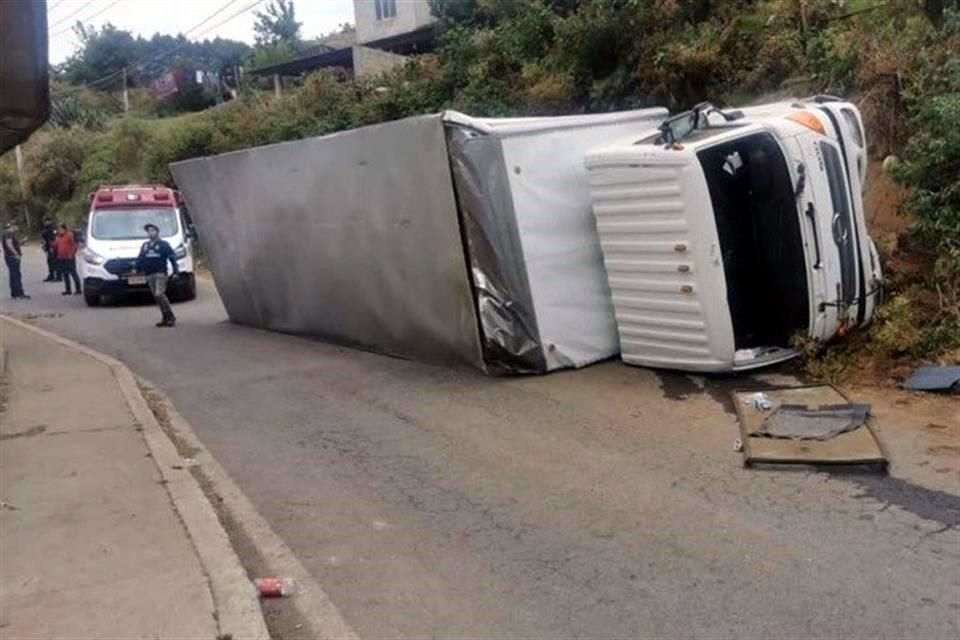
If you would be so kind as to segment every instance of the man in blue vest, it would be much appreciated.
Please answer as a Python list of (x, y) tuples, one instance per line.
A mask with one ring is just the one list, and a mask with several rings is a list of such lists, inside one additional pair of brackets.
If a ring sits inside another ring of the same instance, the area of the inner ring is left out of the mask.
[(166, 293), (168, 279), (167, 270), (167, 261), (172, 265), (172, 277), (177, 277), (179, 272), (175, 252), (169, 244), (159, 237), (159, 228), (151, 223), (144, 226), (149, 238), (142, 246), (136, 264), (137, 271), (145, 274), (149, 288), (162, 313), (162, 318), (156, 327), (171, 327), (175, 326), (176, 319), (172, 311), (170, 303)]

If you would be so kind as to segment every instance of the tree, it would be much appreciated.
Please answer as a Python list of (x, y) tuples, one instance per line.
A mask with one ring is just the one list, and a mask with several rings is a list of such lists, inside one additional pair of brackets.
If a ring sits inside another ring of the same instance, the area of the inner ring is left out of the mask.
[(257, 19), (254, 28), (258, 45), (263, 46), (274, 45), (283, 42), (297, 51), (301, 45), (300, 31), (301, 23), (296, 20), (294, 0), (273, 0), (266, 7), (264, 11), (257, 11), (255, 15)]
[(141, 50), (138, 43), (128, 31), (118, 29), (109, 22), (99, 30), (79, 23), (75, 30), (81, 41), (81, 49), (65, 62), (62, 67), (66, 80), (72, 84), (85, 84), (112, 74), (133, 62), (139, 57)]
[(181, 34), (174, 36), (156, 33), (149, 39), (137, 37), (108, 23), (100, 29), (78, 23), (75, 29), (81, 43), (79, 49), (58, 68), (62, 79), (73, 85), (86, 84), (114, 74), (113, 80), (96, 84), (95, 89), (117, 89), (122, 81), (117, 71), (128, 68), (128, 82), (133, 86), (147, 86), (156, 78), (174, 69), (216, 71), (224, 67), (242, 64), (249, 54), (250, 47), (242, 42), (218, 38), (201, 42), (190, 40)]

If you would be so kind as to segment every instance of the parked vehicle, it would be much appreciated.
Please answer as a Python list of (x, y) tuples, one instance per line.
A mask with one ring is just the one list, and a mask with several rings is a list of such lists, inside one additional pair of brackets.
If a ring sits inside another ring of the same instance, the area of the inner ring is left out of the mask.
[(706, 104), (667, 120), (656, 130), (640, 133), (615, 145), (591, 151), (585, 159), (608, 281), (612, 293), (623, 360), (629, 364), (698, 371), (736, 371), (772, 364), (795, 356), (794, 339), (799, 336), (824, 341), (870, 322), (880, 293), (882, 275), (876, 249), (866, 230), (862, 196), (867, 165), (866, 144), (861, 115), (854, 105), (828, 96), (724, 112)]
[(159, 227), (161, 237), (175, 249), (181, 276), (170, 283), (170, 295), (173, 300), (190, 300), (196, 297), (193, 251), (195, 233), (187, 215), (179, 192), (162, 185), (124, 185), (120, 186), (105, 186), (90, 194), (90, 209), (85, 235), (85, 247), (79, 257), (79, 273), (83, 282), (84, 299), (89, 306), (97, 306), (103, 298), (146, 292), (148, 288), (145, 276), (136, 272), (136, 259), (147, 236), (144, 225), (151, 222)]

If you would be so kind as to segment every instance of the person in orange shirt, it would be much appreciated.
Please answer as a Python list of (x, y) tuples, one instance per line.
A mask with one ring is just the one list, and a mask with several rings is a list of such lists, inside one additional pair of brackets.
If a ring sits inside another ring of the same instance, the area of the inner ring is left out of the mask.
[[(82, 291), (81, 285), (76, 268), (76, 262), (77, 244), (73, 233), (66, 224), (61, 224), (55, 243), (55, 249), (57, 258), (58, 268), (62, 276), (65, 286), (65, 290), (61, 295), (81, 295)], [(71, 277), (75, 284), (76, 292), (71, 292)]]

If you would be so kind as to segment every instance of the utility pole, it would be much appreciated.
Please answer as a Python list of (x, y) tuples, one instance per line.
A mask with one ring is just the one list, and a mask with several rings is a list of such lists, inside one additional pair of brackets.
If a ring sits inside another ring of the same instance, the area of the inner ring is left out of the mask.
[(275, 98), (279, 100), (281, 97), (281, 81), (279, 73), (275, 73), (273, 76), (274, 84)]
[(28, 232), (31, 227), (31, 222), (28, 204), (28, 193), (24, 171), (24, 163), (22, 150), (20, 145), (15, 146), (15, 154), (18, 179), (20, 185), (21, 195), (23, 202), (25, 228)]
[(129, 111), (129, 101), (127, 81), (127, 70), (125, 66), (122, 71), (123, 91), (123, 97), (124, 115), (127, 115)]
[(798, 0), (801, 22), (801, 35), (804, 52), (806, 53), (808, 40), (808, 24), (807, 15), (806, 0)]

